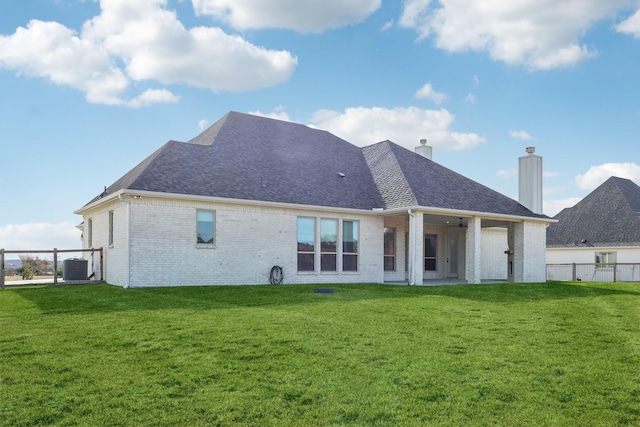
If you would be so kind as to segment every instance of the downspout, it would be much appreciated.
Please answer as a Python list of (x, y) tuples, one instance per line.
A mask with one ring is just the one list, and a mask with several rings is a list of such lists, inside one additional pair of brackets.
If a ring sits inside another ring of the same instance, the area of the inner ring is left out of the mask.
[(125, 266), (126, 277), (124, 287), (126, 289), (130, 288), (130, 282), (131, 264), (130, 260), (131, 236), (131, 202), (129, 198), (124, 198), (122, 193), (118, 196), (119, 200), (127, 205), (127, 210), (126, 225), (127, 223), (126, 232), (126, 268)]
[(410, 208), (407, 212), (409, 216), (409, 246), (408, 275), (409, 273), (408, 285), (411, 286), (415, 285), (414, 265), (415, 253), (415, 248), (416, 240), (414, 235), (415, 233), (415, 215)]

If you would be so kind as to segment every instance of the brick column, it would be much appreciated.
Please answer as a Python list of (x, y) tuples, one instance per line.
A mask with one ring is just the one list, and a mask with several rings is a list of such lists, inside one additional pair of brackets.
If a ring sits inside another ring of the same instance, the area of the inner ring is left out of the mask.
[(424, 259), (424, 239), (423, 212), (412, 212), (409, 216), (409, 285), (423, 285)]
[(482, 264), (481, 259), (481, 219), (478, 217), (472, 217), (468, 219), (468, 226), (466, 234), (466, 275), (465, 277), (468, 283), (473, 284), (477, 284), (481, 283), (481, 268)]

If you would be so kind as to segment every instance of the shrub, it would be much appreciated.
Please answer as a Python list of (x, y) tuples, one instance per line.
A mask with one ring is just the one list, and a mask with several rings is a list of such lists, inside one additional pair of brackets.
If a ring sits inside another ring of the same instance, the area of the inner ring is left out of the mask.
[(22, 279), (25, 280), (30, 280), (34, 278), (34, 272), (33, 267), (29, 264), (25, 264), (22, 270)]

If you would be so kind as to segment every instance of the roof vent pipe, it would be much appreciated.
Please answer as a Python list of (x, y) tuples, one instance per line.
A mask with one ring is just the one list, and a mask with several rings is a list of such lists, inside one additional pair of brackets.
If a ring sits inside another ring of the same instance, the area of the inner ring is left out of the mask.
[(543, 214), (543, 191), (542, 176), (543, 170), (542, 161), (542, 157), (535, 155), (535, 147), (526, 147), (526, 151), (527, 155), (519, 158), (519, 189), (518, 198), (519, 202), (535, 214)]
[(426, 145), (427, 143), (427, 139), (420, 139), (420, 145), (415, 148), (415, 152), (420, 155), (431, 160), (432, 160), (432, 147), (428, 145)]

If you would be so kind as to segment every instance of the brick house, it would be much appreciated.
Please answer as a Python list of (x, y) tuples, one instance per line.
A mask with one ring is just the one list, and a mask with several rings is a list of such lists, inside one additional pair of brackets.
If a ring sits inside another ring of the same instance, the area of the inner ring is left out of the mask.
[[(575, 279), (587, 280), (608, 281), (614, 264), (623, 264), (640, 263), (640, 187), (631, 180), (617, 177), (611, 177), (572, 207), (564, 209), (553, 218), (558, 221), (547, 228), (547, 262), (559, 267), (549, 268), (548, 279), (573, 280), (571, 270), (560, 268), (559, 264), (590, 264), (587, 269), (584, 265)], [(636, 267), (621, 270), (617, 280), (628, 281), (640, 281), (640, 272)]]
[[(83, 248), (105, 247), (104, 281), (126, 287), (239, 284), (267, 284), (273, 265), (284, 270), (284, 283), (369, 283), (402, 282), (421, 285), (426, 280), (453, 278), (461, 282), (478, 283), (487, 276), (484, 259), (495, 258), (512, 282), (545, 281), (545, 231), (550, 218), (530, 211), (519, 203), (430, 160), (428, 146), (417, 147), (417, 154), (386, 140), (362, 149), (325, 131), (293, 123), (234, 112), (230, 112), (189, 142), (168, 142), (75, 213), (83, 216)], [(497, 246), (483, 244), (484, 231), (504, 229), (505, 242)]]

